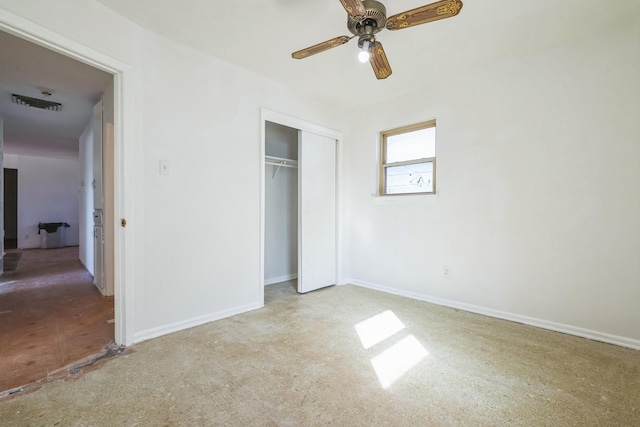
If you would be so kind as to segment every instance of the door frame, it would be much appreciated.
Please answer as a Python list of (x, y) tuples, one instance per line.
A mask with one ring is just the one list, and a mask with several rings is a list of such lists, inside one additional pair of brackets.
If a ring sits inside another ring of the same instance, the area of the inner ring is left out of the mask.
[(265, 108), (261, 108), (261, 140), (260, 163), (260, 227), (259, 246), (260, 250), (259, 259), (259, 297), (260, 307), (264, 307), (264, 286), (265, 246), (265, 172), (266, 168), (265, 164), (266, 146), (266, 122), (270, 122), (331, 138), (336, 140), (336, 234), (336, 284), (342, 284), (341, 273), (342, 268), (341, 257), (341, 235), (340, 231), (341, 217), (341, 197), (340, 186), (342, 171), (342, 158), (341, 151), (343, 136), (342, 132), (304, 120)]
[(135, 267), (132, 257), (134, 250), (134, 225), (132, 220), (127, 223), (128, 233), (120, 224), (122, 218), (134, 218), (133, 192), (134, 184), (134, 134), (133, 121), (131, 117), (135, 117), (133, 101), (133, 79), (134, 71), (132, 66), (63, 36), (40, 25), (0, 8), (0, 30), (81, 62), (113, 75), (114, 85), (114, 164), (113, 176), (114, 192), (112, 211), (114, 213), (113, 222), (105, 225), (111, 227), (114, 237), (113, 247), (104, 249), (114, 252), (113, 265), (104, 267), (112, 269), (114, 280), (115, 342), (120, 345), (129, 345), (134, 343), (133, 290)]

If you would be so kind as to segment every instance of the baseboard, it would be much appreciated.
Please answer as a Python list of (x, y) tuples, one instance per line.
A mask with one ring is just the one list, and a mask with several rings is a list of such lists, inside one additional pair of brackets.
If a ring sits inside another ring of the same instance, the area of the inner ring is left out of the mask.
[(34, 245), (23, 245), (21, 246), (19, 245), (18, 249), (22, 250), (33, 249), (40, 249), (41, 247), (40, 243), (38, 243)]
[(597, 331), (582, 328), (517, 314), (454, 301), (406, 291), (353, 279), (348, 283), (358, 286), (387, 293), (457, 309), (501, 319), (520, 323), (532, 326), (576, 336), (633, 349), (640, 350), (640, 340), (633, 339)]
[(265, 286), (283, 282), (295, 279), (297, 279), (298, 275), (296, 274), (289, 274), (291, 275), (286, 275), (273, 278), (267, 279), (266, 278), (264, 282)]
[(162, 326), (145, 330), (135, 333), (133, 343), (134, 344), (161, 336), (187, 329), (229, 317), (239, 314), (258, 309), (264, 306), (260, 303), (253, 303), (247, 305), (234, 308), (189, 319), (183, 321), (177, 322)]

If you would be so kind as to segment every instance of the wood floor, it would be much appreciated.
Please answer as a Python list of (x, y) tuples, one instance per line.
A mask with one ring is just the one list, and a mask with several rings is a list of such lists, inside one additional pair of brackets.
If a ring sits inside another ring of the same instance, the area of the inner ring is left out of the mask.
[(113, 298), (102, 296), (92, 283), (92, 277), (78, 260), (78, 246), (55, 249), (38, 249), (22, 250), (23, 254), (16, 271), (3, 274), (0, 278), (0, 392), (46, 378), (52, 372), (69, 364), (101, 351), (114, 339), (114, 325), (108, 321), (113, 319)]

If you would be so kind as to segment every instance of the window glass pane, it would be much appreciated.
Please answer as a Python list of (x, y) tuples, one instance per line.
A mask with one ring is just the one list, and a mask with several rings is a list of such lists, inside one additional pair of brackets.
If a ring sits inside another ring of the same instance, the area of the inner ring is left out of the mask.
[(408, 165), (389, 167), (385, 168), (386, 176), (386, 194), (395, 194), (414, 193), (433, 192), (433, 161)]
[(436, 157), (435, 150), (435, 127), (428, 128), (415, 131), (386, 137), (386, 162), (389, 163), (426, 158)]

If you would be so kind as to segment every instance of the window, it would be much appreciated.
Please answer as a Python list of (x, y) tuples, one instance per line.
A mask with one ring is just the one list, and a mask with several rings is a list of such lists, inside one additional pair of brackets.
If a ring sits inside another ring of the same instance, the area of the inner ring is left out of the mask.
[(417, 194), (435, 194), (436, 162), (435, 139), (436, 121), (430, 121), (381, 132), (380, 179), (380, 195)]

